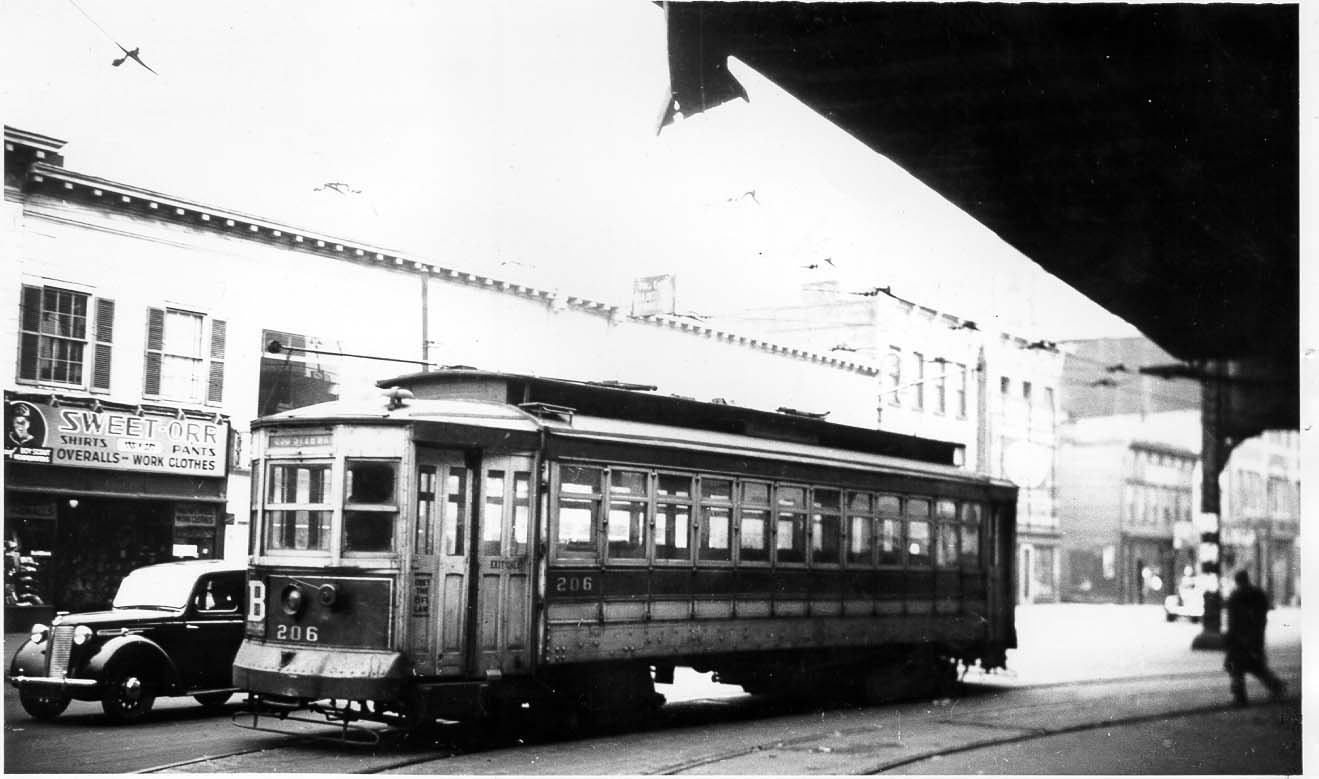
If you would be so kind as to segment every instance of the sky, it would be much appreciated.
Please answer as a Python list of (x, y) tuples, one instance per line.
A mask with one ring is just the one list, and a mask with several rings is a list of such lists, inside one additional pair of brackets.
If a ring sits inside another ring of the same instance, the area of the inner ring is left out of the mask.
[[(636, 276), (675, 274), (679, 310), (717, 317), (744, 307), (793, 304), (803, 283), (834, 280), (845, 290), (887, 285), (905, 299), (1039, 339), (1135, 335), (1135, 330), (1051, 276), (954, 206), (738, 61), (729, 64), (750, 95), (655, 132), (668, 92), (663, 15), (658, 5), (640, 0), (437, 2), (233, 2), (200, 4), (147, 0), (3, 0), (0, 102), (5, 124), (67, 140), (65, 165), (74, 170), (415, 255), (433, 262), (627, 306)], [(131, 62), (113, 68), (119, 45), (135, 48), (158, 76)], [(346, 193), (322, 186), (342, 181)]]

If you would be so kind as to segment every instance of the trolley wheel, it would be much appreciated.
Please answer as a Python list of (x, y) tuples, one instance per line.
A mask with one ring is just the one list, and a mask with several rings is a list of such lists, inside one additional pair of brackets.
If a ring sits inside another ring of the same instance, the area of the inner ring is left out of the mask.
[(64, 694), (53, 692), (43, 692), (27, 687), (20, 687), (19, 696), (21, 706), (31, 717), (41, 720), (50, 720), (56, 718), (66, 709), (70, 702), (70, 697)]

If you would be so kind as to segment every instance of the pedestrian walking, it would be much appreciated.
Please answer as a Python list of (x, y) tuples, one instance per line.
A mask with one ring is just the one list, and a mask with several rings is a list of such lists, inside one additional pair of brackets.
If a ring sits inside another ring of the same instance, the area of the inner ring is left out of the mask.
[(1228, 598), (1226, 605), (1228, 624), (1225, 636), (1226, 657), (1224, 666), (1230, 676), (1232, 695), (1237, 706), (1248, 706), (1244, 677), (1246, 673), (1254, 674), (1276, 698), (1284, 692), (1286, 686), (1267, 666), (1264, 644), (1267, 615), (1272, 608), (1269, 596), (1262, 590), (1251, 583), (1248, 573), (1243, 570), (1235, 574), (1236, 588)]

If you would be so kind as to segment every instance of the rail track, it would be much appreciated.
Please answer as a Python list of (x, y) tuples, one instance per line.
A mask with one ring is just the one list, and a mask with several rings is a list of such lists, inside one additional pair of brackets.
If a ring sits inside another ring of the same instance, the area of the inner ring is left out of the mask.
[[(807, 754), (837, 763), (840, 773), (881, 773), (932, 758), (1064, 734), (1219, 711), (1227, 707), (1225, 678), (1222, 672), (1194, 671), (1155, 677), (1141, 676), (1023, 685), (1006, 689), (970, 684), (963, 698), (863, 708), (839, 705), (823, 708), (751, 696), (671, 704), (665, 708), (663, 720), (643, 730), (577, 739), (517, 738), (515, 733), (481, 744), (456, 726), (440, 730), (426, 743), (410, 741), (397, 732), (385, 735), (377, 748), (334, 746), (305, 735), (292, 735), (287, 742), (145, 768), (136, 773), (325, 771), (340, 773), (478, 773), (497, 769), (505, 760), (521, 765), (541, 760), (545, 773), (591, 772), (580, 762), (597, 754), (603, 737), (611, 749), (634, 755), (624, 772), (668, 775), (689, 772), (744, 773), (774, 765), (773, 758)], [(698, 737), (710, 746), (691, 745)]]

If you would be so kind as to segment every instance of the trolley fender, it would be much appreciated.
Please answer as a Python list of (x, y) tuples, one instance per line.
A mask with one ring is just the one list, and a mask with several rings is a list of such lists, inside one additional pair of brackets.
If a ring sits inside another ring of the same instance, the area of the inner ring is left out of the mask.
[(113, 638), (102, 644), (83, 666), (81, 672), (77, 675), (103, 680), (107, 670), (114, 662), (130, 659), (135, 662), (145, 662), (149, 668), (159, 669), (161, 681), (167, 686), (174, 686), (179, 678), (176, 665), (165, 651), (155, 642), (143, 636), (130, 634)]

